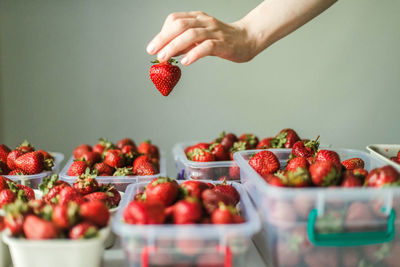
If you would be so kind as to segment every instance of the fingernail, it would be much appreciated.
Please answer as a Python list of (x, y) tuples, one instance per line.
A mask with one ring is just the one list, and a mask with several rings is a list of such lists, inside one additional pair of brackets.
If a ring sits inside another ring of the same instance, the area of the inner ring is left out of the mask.
[(181, 64), (184, 65), (186, 65), (188, 63), (188, 59), (189, 58), (185, 57), (181, 60)]
[(157, 58), (161, 60), (165, 58), (165, 53), (166, 52), (162, 51), (157, 55)]
[(147, 47), (146, 49), (149, 54), (150, 52), (150, 54), (154, 52), (155, 48), (153, 44), (151, 42)]

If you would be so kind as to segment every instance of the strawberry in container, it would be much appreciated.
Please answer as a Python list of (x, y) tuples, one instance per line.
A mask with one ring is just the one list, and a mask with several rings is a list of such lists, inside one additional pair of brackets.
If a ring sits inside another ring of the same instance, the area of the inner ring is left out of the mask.
[(51, 153), (44, 150), (37, 150), (26, 140), (13, 150), (4, 144), (0, 144), (0, 174), (19, 183), (35, 188), (37, 187), (43, 177), (45, 177), (50, 173), (57, 170), (61, 161), (62, 161), (64, 156), (59, 153)]
[[(228, 180), (240, 180), (240, 170), (233, 160), (233, 154), (239, 151), (254, 149), (276, 148), (283, 149), (292, 148), (296, 142), (301, 140), (296, 132), (292, 129), (287, 128), (282, 130), (274, 137), (268, 137), (260, 140), (255, 134), (247, 133), (238, 136), (233, 133), (228, 133), (222, 132), (219, 137), (210, 142), (198, 142), (178, 143), (173, 149), (173, 153), (175, 158), (175, 162), (180, 174), (181, 178), (191, 179)], [(309, 141), (302, 141), (308, 146)], [(314, 141), (314, 144), (320, 145), (317, 141)]]
[(150, 182), (130, 185), (124, 195), (121, 206), (113, 223), (113, 230), (121, 237), (128, 264), (135, 264), (143, 266), (151, 266), (161, 263), (175, 266), (187, 264), (191, 266), (204, 266), (201, 264), (209, 264), (213, 266), (243, 266), (246, 257), (251, 236), (258, 229), (257, 216), (250, 202), (241, 185), (236, 183), (220, 182), (209, 182), (197, 180), (177, 181), (167, 177), (159, 177)]
[(274, 266), (396, 266), (400, 259), (396, 252), (399, 246), (395, 235), (398, 222), (396, 215), (400, 210), (400, 173), (393, 167), (359, 150), (343, 149), (320, 149), (312, 144), (313, 141), (296, 141), (291, 151), (272, 149), (259, 151), (253, 150), (237, 152), (234, 157), (241, 170), (241, 180), (263, 217), (265, 235), (263, 239), (257, 240), (256, 245), (262, 249), (261, 254), (265, 260), (274, 259)]
[(124, 138), (120, 140), (115, 144), (106, 139), (100, 138), (98, 143), (92, 147), (92, 146), (85, 144), (80, 145), (75, 148), (73, 152), (73, 156), (60, 173), (60, 178), (72, 184), (77, 177), (84, 174), (89, 175), (96, 175), (98, 180), (102, 183), (112, 183), (117, 190), (124, 191), (126, 187), (129, 183), (133, 183), (144, 180), (149, 181), (165, 172), (165, 159), (161, 156), (164, 154), (158, 150), (160, 149), (149, 140), (141, 143), (137, 146), (135, 142), (129, 138)]

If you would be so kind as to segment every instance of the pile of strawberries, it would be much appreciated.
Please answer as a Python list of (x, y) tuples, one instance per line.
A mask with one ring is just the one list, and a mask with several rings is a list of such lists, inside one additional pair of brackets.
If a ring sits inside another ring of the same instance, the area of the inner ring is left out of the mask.
[(0, 177), (0, 207), (1, 209), (4, 205), (12, 203), (18, 199), (22, 200), (23, 201), (27, 201), (35, 199), (35, 195), (33, 190), (27, 186), (15, 183), (15, 182), (5, 177), (1, 176)]
[(190, 180), (186, 181), (179, 185), (173, 178), (161, 177), (153, 180), (145, 187), (143, 191), (136, 194), (133, 201), (126, 207), (123, 213), (124, 221), (129, 224), (194, 224), (198, 223), (205, 224), (227, 224), (240, 223), (244, 222), (243, 218), (240, 216), (236, 207), (240, 200), (240, 196), (237, 190), (232, 186), (225, 182), (218, 184), (205, 183), (201, 181)]
[(91, 145), (83, 144), (78, 146), (73, 150), (74, 161), (69, 168), (68, 173), (69, 176), (78, 176), (85, 173), (89, 173), (101, 176), (147, 176), (159, 173), (159, 163), (160, 155), (158, 147), (154, 145), (149, 141), (142, 142), (138, 147), (132, 139), (128, 138), (125, 138), (114, 144), (104, 139), (100, 139), (98, 143), (92, 147)]
[(372, 187), (395, 186), (400, 184), (400, 175), (392, 166), (386, 166), (374, 169), (369, 173), (364, 168), (364, 161), (360, 158), (353, 158), (342, 161), (339, 156), (335, 151), (327, 150), (318, 150), (319, 143), (316, 139), (315, 141), (299, 141), (294, 144), (292, 150), (289, 160), (285, 169), (280, 170), (280, 162), (273, 152), (267, 151), (263, 151), (256, 154), (250, 158), (249, 163), (269, 184), (276, 186), (299, 187), (317, 186), (328, 187), (334, 186), (351, 187), (367, 186)]
[(54, 157), (47, 152), (43, 150), (36, 150), (26, 139), (23, 143), (16, 147), (16, 149), (12, 150), (4, 144), (0, 144), (0, 175), (32, 175), (40, 173), (44, 171), (50, 171), (54, 165)]
[(391, 160), (399, 164), (400, 164), (400, 150), (399, 150), (396, 157), (391, 157)]
[(297, 133), (292, 129), (283, 129), (274, 137), (269, 137), (265, 138), (260, 141), (256, 135), (252, 134), (243, 134), (238, 138), (235, 134), (222, 132), (219, 137), (214, 140), (210, 143), (199, 143), (186, 148), (184, 152), (189, 160), (200, 162), (225, 161), (233, 160), (233, 154), (238, 151), (244, 150), (255, 149), (278, 148), (292, 148), (295, 142), (299, 141), (300, 139)]
[(58, 204), (65, 205), (72, 201), (78, 204), (82, 204), (86, 202), (97, 201), (103, 202), (110, 209), (118, 206), (121, 199), (120, 193), (110, 184), (99, 184), (93, 175), (80, 175), (72, 185), (72, 186), (66, 182), (58, 179), (58, 174), (53, 175), (45, 178), (39, 187), (43, 194), (42, 200), (49, 204)]
[[(40, 187), (44, 195), (41, 199), (35, 199), (34, 191), (27, 187), (16, 184), (12, 184), (7, 178), (1, 177), (0, 182), (7, 184), (8, 188), (3, 189), (0, 193), (2, 200), (1, 206), (5, 212), (5, 216), (0, 218), (0, 229), (8, 228), (12, 236), (19, 237), (25, 237), (28, 239), (46, 239), (63, 238), (78, 239), (95, 237), (100, 229), (108, 225), (110, 217), (109, 207), (118, 205), (120, 198), (119, 193), (112, 190), (112, 188), (105, 188), (106, 192), (96, 192), (93, 190), (103, 190), (99, 186), (95, 189), (91, 180), (81, 181), (77, 182), (72, 186), (65, 182), (58, 180), (57, 174), (46, 178)], [(12, 192), (14, 187), (22, 189), (13, 194), (16, 196), (5, 201), (5, 191)], [(101, 193), (101, 196), (97, 196), (97, 193)], [(108, 198), (103, 198), (105, 194)]]

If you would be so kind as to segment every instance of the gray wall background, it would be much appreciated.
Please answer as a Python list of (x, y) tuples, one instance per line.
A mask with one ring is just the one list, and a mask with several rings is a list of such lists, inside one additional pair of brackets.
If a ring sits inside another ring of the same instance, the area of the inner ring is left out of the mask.
[[(181, 80), (171, 95), (165, 98), (154, 88), (148, 76), (150, 62), (153, 58), (145, 53), (146, 44), (159, 30), (166, 16), (173, 11), (202, 10), (226, 22), (231, 22), (243, 16), (260, 2), (255, 0), (241, 1), (237, 0), (201, 1), (173, 0), (166, 1), (90, 0), (84, 1), (0, 0), (0, 142), (15, 146), (26, 137), (36, 146), (70, 155), (74, 146), (80, 143), (95, 143), (98, 137), (107, 137), (115, 140), (127, 136), (133, 137), (137, 142), (149, 138), (169, 153), (174, 143), (186, 140), (211, 139), (223, 129), (239, 133), (252, 131), (261, 137), (273, 135), (283, 127), (294, 127), (302, 137), (313, 137), (320, 134), (322, 142), (341, 147), (364, 149), (368, 143), (400, 143), (399, 102), (400, 62), (400, 0), (356, 0), (340, 1), (326, 12), (299, 30), (272, 46), (249, 63), (237, 64), (210, 57), (182, 69), (183, 73)], [(169, 172), (172, 176), (176, 171), (169, 155)]]

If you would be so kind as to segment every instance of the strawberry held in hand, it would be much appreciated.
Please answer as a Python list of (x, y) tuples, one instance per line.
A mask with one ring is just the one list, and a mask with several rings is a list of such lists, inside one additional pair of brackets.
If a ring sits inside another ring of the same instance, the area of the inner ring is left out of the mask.
[(168, 96), (178, 82), (181, 76), (181, 72), (180, 68), (172, 63), (177, 63), (177, 61), (171, 58), (168, 62), (160, 63), (157, 59), (151, 63), (157, 63), (150, 68), (150, 77), (152, 81), (161, 94), (165, 96)]

